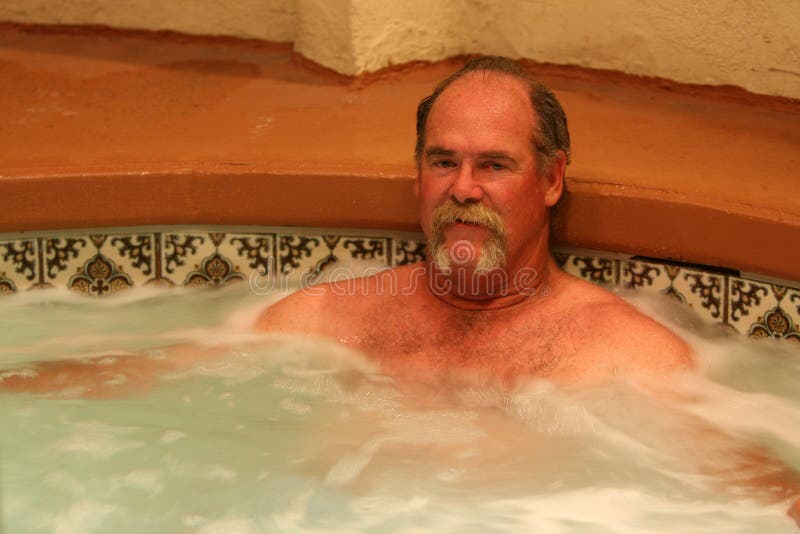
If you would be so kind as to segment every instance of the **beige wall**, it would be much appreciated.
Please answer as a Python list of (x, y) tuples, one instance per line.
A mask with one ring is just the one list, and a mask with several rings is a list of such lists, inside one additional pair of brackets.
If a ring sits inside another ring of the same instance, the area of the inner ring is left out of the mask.
[(787, 95), (800, 98), (800, 0), (604, 0), (600, 2), (577, 0), (560, 0), (556, 2), (529, 2), (518, 0), (513, 13), (497, 8), (507, 2), (488, 1), (497, 16), (494, 31), (478, 34), (487, 37), (480, 45), (507, 54), (545, 61), (611, 69), (651, 76), (659, 76), (690, 83), (739, 85), (755, 92)]
[(151, 30), (172, 30), (192, 34), (228, 35), (282, 42), (294, 41), (296, 33), (296, 0), (0, 0), (0, 20), (31, 23), (54, 24), (93, 24), (124, 28), (135, 28)]
[(663, 77), (688, 83), (737, 85), (755, 92), (800, 98), (800, 0), (403, 0), (171, 0), (122, 0), (112, 3), (105, 0), (0, 0), (0, 20), (47, 23), (98, 24), (129, 28), (170, 29), (189, 33), (234, 35), (278, 41), (294, 41), (296, 50), (316, 62), (350, 75), (418, 59), (435, 60), (462, 53), (495, 53), (547, 62), (618, 70), (635, 74)]
[(318, 63), (342, 73), (349, 74), (358, 74), (358, 70), (352, 67), (356, 63), (351, 36), (352, 32), (351, 21), (351, 0), (297, 0), (298, 15), (296, 40), (294, 46), (295, 50), (306, 57)]

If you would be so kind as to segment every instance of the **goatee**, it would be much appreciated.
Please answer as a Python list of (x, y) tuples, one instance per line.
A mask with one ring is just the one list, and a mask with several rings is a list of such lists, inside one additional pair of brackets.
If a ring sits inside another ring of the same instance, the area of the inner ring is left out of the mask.
[[(474, 264), (475, 272), (486, 272), (504, 267), (506, 258), (506, 244), (503, 220), (498, 213), (480, 203), (471, 203), (461, 204), (450, 198), (434, 210), (429, 233), (429, 247), (431, 258), (438, 268), (443, 271), (450, 271), (454, 265), (467, 266)], [(459, 222), (481, 225), (487, 230), (488, 235), (481, 248), (480, 256), (476, 259), (477, 253), (474, 245), (468, 241), (460, 241), (447, 245), (444, 233), (448, 225)]]

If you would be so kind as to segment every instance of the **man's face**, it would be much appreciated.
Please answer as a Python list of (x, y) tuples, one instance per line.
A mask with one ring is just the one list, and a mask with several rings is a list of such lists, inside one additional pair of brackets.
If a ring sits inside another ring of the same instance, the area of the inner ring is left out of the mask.
[[(431, 109), (426, 126), (426, 138), (415, 188), (419, 201), (421, 224), (426, 233), (433, 258), (442, 267), (440, 259), (468, 259), (464, 266), (482, 268), (506, 267), (509, 271), (533, 264), (548, 236), (547, 207), (554, 205), (561, 193), (561, 178), (554, 184), (547, 174), (538, 175), (532, 142), (536, 120), (525, 84), (506, 74), (480, 71), (465, 75), (445, 89)], [(499, 260), (485, 261), (487, 257), (498, 258), (496, 250), (499, 246), (505, 254)]]

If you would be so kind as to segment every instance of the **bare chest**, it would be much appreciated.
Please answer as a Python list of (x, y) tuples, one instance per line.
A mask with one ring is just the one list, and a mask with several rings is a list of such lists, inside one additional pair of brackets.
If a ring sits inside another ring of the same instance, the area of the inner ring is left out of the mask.
[(424, 314), (417, 315), (418, 320), (410, 321), (408, 314), (398, 315), (371, 314), (360, 321), (359, 333), (349, 341), (389, 366), (439, 370), (463, 369), (509, 376), (522, 374), (545, 375), (557, 368), (574, 355), (574, 341), (561, 323), (530, 315), (468, 313), (445, 317), (435, 317)]

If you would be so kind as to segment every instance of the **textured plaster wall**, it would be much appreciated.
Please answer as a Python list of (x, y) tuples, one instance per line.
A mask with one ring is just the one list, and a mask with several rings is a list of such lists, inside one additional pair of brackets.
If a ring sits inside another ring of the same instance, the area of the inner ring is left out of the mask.
[(411, 0), (384, 4), (369, 0), (351, 0), (352, 37), (355, 62), (347, 72), (352, 73), (376, 70), (385, 66), (417, 59), (435, 60), (459, 53), (494, 53), (552, 63), (618, 70), (634, 74), (662, 77), (689, 83), (737, 85), (755, 92), (800, 98), (800, 0), (597, 0)]
[(495, 53), (553, 63), (619, 70), (629, 73), (667, 78), (688, 83), (737, 85), (755, 92), (800, 98), (800, 0), (405, 0), (396, 2), (385, 0), (133, 0), (0, 0), (0, 20), (40, 23), (97, 24), (131, 28), (170, 29), (189, 33), (234, 35), (278, 41), (294, 41), (296, 50), (314, 61), (345, 74), (356, 74), (414, 60), (436, 60), (463, 53)]
[(236, 36), (282, 42), (294, 41), (296, 34), (296, 0), (77, 0), (0, 0), (0, 20), (29, 23), (54, 24), (93, 24), (124, 28), (155, 30), (172, 30), (191, 34)]
[(582, 0), (514, 1), (514, 9), (507, 9), (512, 2), (497, 0), (473, 0), (474, 16), (481, 12), (491, 13), (492, 24), (488, 31), (476, 33), (475, 49), (489, 49), (500, 53), (550, 62), (619, 70), (631, 73), (668, 78), (689, 83), (738, 85), (755, 92), (800, 97), (800, 0), (605, 0), (598, 2), (587, 2)]
[(353, 23), (352, 37), (356, 60), (352, 67), (354, 72), (374, 71), (392, 64), (399, 64), (415, 60), (435, 60), (479, 50), (469, 48), (468, 43), (480, 24), (471, 17), (471, 11), (466, 8), (470, 2), (447, 0), (406, 0), (402, 2), (389, 2), (382, 4), (367, 0), (351, 0), (353, 5), (352, 15)]
[(297, 0), (297, 38), (294, 46), (295, 50), (304, 56), (318, 63), (344, 74), (356, 74), (363, 71), (356, 68), (357, 60), (354, 54), (352, 34), (352, 0)]

